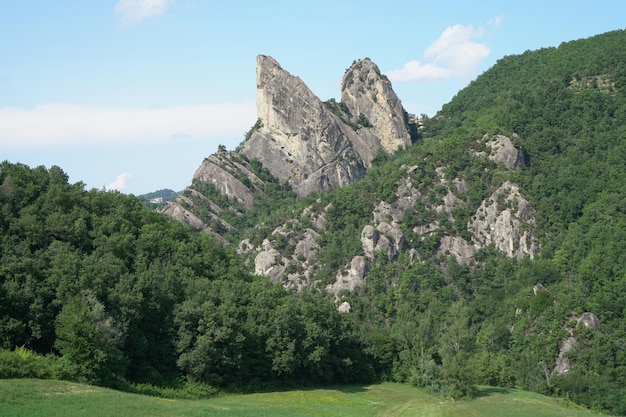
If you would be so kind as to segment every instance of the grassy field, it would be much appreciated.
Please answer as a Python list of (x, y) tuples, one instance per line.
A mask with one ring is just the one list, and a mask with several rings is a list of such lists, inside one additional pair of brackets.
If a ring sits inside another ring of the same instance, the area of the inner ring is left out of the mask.
[(238, 395), (225, 395), (206, 400), (173, 400), (123, 393), (111, 390), (68, 382), (44, 380), (0, 380), (0, 415), (4, 417), (59, 417), (89, 416), (93, 417), (118, 416), (146, 417), (187, 416), (236, 416), (249, 417), (270, 416), (274, 417), (301, 416), (365, 417), (369, 416), (454, 417), (492, 416), (505, 417), (568, 417), (589, 416), (594, 414), (556, 399), (522, 391), (490, 388), (480, 388), (476, 399), (461, 401), (447, 401), (407, 385), (385, 383), (368, 386), (352, 386), (329, 389), (298, 390), (270, 393)]

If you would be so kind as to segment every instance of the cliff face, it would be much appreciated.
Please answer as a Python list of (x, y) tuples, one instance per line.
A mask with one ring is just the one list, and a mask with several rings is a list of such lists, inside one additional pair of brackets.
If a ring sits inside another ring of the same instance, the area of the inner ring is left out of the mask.
[(363, 126), (357, 133), (372, 147), (382, 146), (385, 151), (391, 153), (401, 148), (410, 146), (411, 143), (404, 118), (404, 109), (399, 99), (393, 90), (390, 82), (386, 76), (382, 75), (375, 63), (368, 59), (364, 59), (356, 62), (347, 70), (343, 77), (342, 84), (341, 102), (347, 107), (350, 113), (350, 121), (355, 124), (365, 120), (369, 121), (370, 126)]
[(257, 198), (263, 197), (263, 188), (269, 176), (259, 177), (259, 169), (266, 170), (271, 179), (287, 185), (298, 195), (302, 196), (319, 191), (325, 191), (344, 186), (363, 177), (378, 151), (394, 152), (397, 148), (410, 146), (411, 142), (405, 121), (405, 112), (389, 81), (382, 75), (374, 63), (367, 59), (356, 61), (344, 74), (341, 96), (346, 102), (338, 103), (333, 100), (325, 104), (297, 77), (284, 70), (275, 59), (260, 54), (257, 58), (257, 110), (259, 122), (238, 152), (219, 152), (205, 159), (194, 175), (190, 186), (163, 210), (175, 218), (207, 232), (215, 232), (233, 227), (224, 219), (224, 211), (236, 215), (252, 207)]
[[(257, 59), (257, 113), (262, 125), (244, 145), (243, 152), (249, 159), (257, 158), (280, 182), (287, 182), (298, 195), (302, 196), (317, 191), (325, 191), (346, 185), (363, 177), (376, 153), (381, 147), (388, 152), (394, 151), (400, 146), (409, 146), (411, 142), (404, 120), (404, 110), (387, 80), (382, 78), (375, 64), (368, 60), (356, 62), (344, 75), (342, 96), (346, 101), (343, 106), (332, 108), (324, 103), (298, 78), (288, 73), (271, 57), (260, 55)], [(355, 78), (363, 81), (354, 82)]]
[[(257, 59), (257, 111), (259, 120), (239, 151), (217, 153), (205, 159), (194, 175), (192, 185), (163, 210), (173, 217), (204, 231), (220, 235), (232, 229), (244, 212), (254, 207), (255, 201), (267, 197), (265, 191), (278, 187), (289, 188), (299, 196), (344, 186), (363, 177), (378, 151), (390, 153), (411, 145), (403, 108), (389, 82), (373, 62), (367, 59), (354, 62), (344, 75), (340, 101), (323, 102), (298, 78), (285, 71), (273, 58), (261, 55)], [(327, 283), (327, 291), (336, 295), (345, 290), (353, 290), (364, 283), (367, 272), (377, 256), (385, 256), (390, 262), (404, 255), (412, 262), (420, 262), (423, 258), (416, 248), (410, 248), (407, 233), (412, 240), (438, 242), (436, 253), (443, 256), (454, 256), (459, 263), (471, 265), (478, 250), (491, 245), (513, 258), (532, 257), (540, 251), (534, 235), (535, 212), (514, 183), (507, 181), (493, 186), (492, 193), (479, 205), (468, 207), (471, 178), (453, 177), (454, 170), (440, 160), (436, 166), (426, 158), (401, 167), (393, 198), (374, 202), (371, 220), (361, 231), (361, 250), (336, 272), (336, 281)], [(255, 273), (268, 276), (272, 281), (296, 288), (310, 285), (320, 267), (317, 257), (320, 239), (328, 233), (326, 216), (328, 208), (319, 201), (265, 235), (253, 233), (238, 244), (238, 251), (246, 256)], [(479, 165), (502, 172), (515, 170), (523, 162), (520, 151), (509, 137), (485, 135), (465, 151)], [(462, 219), (454, 218), (470, 210), (474, 214)]]

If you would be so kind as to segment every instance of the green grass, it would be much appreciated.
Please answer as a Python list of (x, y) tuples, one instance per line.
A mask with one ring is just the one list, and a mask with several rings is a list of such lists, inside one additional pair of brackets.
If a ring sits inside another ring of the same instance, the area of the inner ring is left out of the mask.
[(241, 395), (225, 395), (205, 400), (173, 400), (123, 393), (107, 389), (67, 382), (44, 380), (0, 380), (0, 414), (4, 417), (56, 417), (90, 416), (94, 417), (119, 416), (145, 417), (188, 416), (231, 416), (254, 417), (264, 416), (281, 417), (311, 416), (356, 417), (378, 416), (385, 417), (407, 416), (416, 417), (471, 417), (475, 416), (522, 417), (566, 417), (591, 416), (592, 412), (568, 404), (564, 401), (527, 392), (483, 387), (479, 389), (477, 398), (472, 400), (448, 401), (407, 385), (386, 383), (368, 386), (350, 386), (333, 389), (317, 389)]

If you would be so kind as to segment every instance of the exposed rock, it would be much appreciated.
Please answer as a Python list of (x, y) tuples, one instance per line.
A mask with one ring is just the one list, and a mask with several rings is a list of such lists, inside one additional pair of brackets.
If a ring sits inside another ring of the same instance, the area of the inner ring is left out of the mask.
[(489, 152), (488, 153), (488, 158), (498, 163), (502, 163), (507, 169), (512, 170), (516, 168), (520, 164), (522, 155), (520, 151), (515, 147), (509, 137), (502, 135), (497, 135), (490, 138), (487, 134), (482, 139)]
[(364, 59), (356, 62), (347, 70), (343, 77), (342, 86), (341, 102), (345, 104), (351, 113), (351, 122), (357, 124), (360, 118), (366, 118), (372, 126), (359, 129), (358, 134), (366, 139), (366, 142), (374, 146), (378, 143), (388, 152), (393, 152), (402, 147), (410, 146), (411, 142), (404, 118), (404, 110), (387, 77), (383, 76), (375, 63), (368, 59)]
[(539, 293), (547, 290), (545, 286), (544, 286), (540, 283), (539, 283), (534, 286), (533, 287), (533, 291), (534, 295), (537, 295)]
[[(328, 224), (325, 214), (330, 206), (325, 207), (323, 212), (315, 214), (311, 208), (312, 207), (307, 207), (301, 212), (301, 217), (308, 217), (315, 228), (322, 230), (326, 228)], [(316, 204), (320, 204), (322, 200), (316, 200)]]
[[(579, 347), (579, 343), (573, 335), (575, 331), (573, 327), (566, 326), (566, 328), (570, 333), (571, 336), (566, 339), (561, 343), (553, 374), (558, 375), (564, 375), (571, 371), (572, 365), (567, 356), (567, 353)], [(570, 317), (570, 320), (576, 320), (576, 326), (582, 326), (591, 329), (595, 331), (599, 331), (601, 327), (600, 321), (594, 313), (586, 312), (579, 317)]]
[(577, 340), (573, 337), (568, 337), (561, 345), (559, 350), (559, 354), (557, 358), (553, 374), (558, 375), (563, 375), (568, 373), (571, 369), (571, 365), (569, 360), (567, 357), (567, 353), (575, 349), (578, 345)]
[(435, 208), (436, 211), (440, 213), (445, 213), (447, 218), (451, 221), (453, 221), (453, 217), (452, 213), (453, 209), (463, 202), (454, 194), (449, 189), (446, 194), (443, 198), (443, 204)]
[[(193, 175), (192, 184), (164, 207), (161, 211), (182, 222), (202, 231), (219, 235), (213, 228), (216, 227), (227, 231), (233, 227), (221, 218), (221, 213), (227, 210), (241, 216), (243, 210), (251, 208), (256, 198), (263, 194), (262, 188), (263, 182), (252, 171), (248, 163), (237, 152), (228, 152), (222, 151), (205, 159)], [(223, 207), (215, 203), (212, 198), (215, 192), (225, 196), (228, 206)], [(246, 185), (241, 182), (245, 178)]]
[(393, 226), (390, 223), (382, 222), (377, 225), (377, 230), (388, 239), (391, 245), (391, 251), (388, 251), (389, 259), (395, 258), (399, 252), (403, 250), (407, 247), (407, 243), (403, 233), (402, 232), (399, 227)]
[(462, 264), (469, 265), (471, 262), (478, 249), (477, 247), (458, 236), (442, 236), (438, 252), (439, 253), (454, 255), (459, 263)]
[[(379, 150), (390, 152), (411, 145), (406, 123), (404, 109), (386, 77), (382, 75), (374, 63), (367, 59), (355, 62), (344, 76), (343, 81), (347, 103), (323, 102), (298, 78), (288, 73), (271, 57), (259, 55), (257, 59), (257, 112), (260, 123), (251, 130), (251, 135), (239, 150), (233, 152), (219, 151), (205, 159), (192, 178), (192, 183), (164, 212), (198, 229), (218, 235), (231, 226), (222, 219), (225, 213), (238, 215), (251, 208), (256, 200), (264, 196), (265, 174), (261, 175), (255, 159), (281, 184), (287, 184), (300, 196), (341, 187), (362, 178)], [(325, 216), (320, 215), (312, 221), (317, 230), (327, 227)], [(214, 197), (216, 192), (228, 199)]]
[(346, 301), (345, 301), (338, 307), (338, 311), (347, 313), (351, 311), (351, 304)]
[(465, 193), (470, 190), (469, 189), (469, 185), (464, 179), (462, 180), (455, 178), (453, 181), (454, 184), (458, 193)]
[(601, 324), (599, 319), (594, 313), (588, 312), (584, 312), (577, 320), (577, 325), (582, 325), (583, 327), (592, 329), (597, 331), (601, 329)]
[(264, 275), (272, 277), (276, 277), (276, 273), (272, 274), (273, 269), (277, 266), (277, 261), (280, 257), (280, 253), (272, 247), (270, 242), (266, 239), (263, 243), (263, 248), (257, 255), (254, 262), (255, 266), (255, 275)]
[(481, 248), (493, 243), (496, 248), (506, 253), (507, 256), (519, 259), (527, 255), (532, 259), (539, 251), (539, 247), (532, 234), (535, 224), (535, 212), (526, 199), (520, 194), (519, 187), (511, 182), (507, 181), (493, 193), (491, 197), (483, 202), (476, 213), (468, 223), (468, 228), (473, 235), (475, 241)]
[(363, 229), (361, 235), (361, 241), (364, 252), (368, 257), (373, 258), (373, 254), (376, 247), (378, 243), (379, 237), (379, 233), (376, 228), (370, 225), (366, 225)]
[(240, 164), (233, 166), (232, 161), (226, 162), (228, 157), (229, 152), (222, 152), (207, 157), (193, 175), (192, 182), (198, 182), (212, 184), (221, 194), (234, 199), (240, 203), (247, 209), (251, 209), (255, 198), (254, 193), (235, 176), (224, 167), (229, 165), (230, 171), (238, 171), (247, 178), (253, 178), (258, 184), (260, 181), (251, 171)]
[(179, 221), (192, 227), (198, 229), (204, 228), (204, 222), (199, 218), (190, 210), (184, 207), (186, 206), (191, 207), (193, 203), (187, 197), (179, 195), (175, 200), (167, 204), (163, 209), (163, 213), (164, 213)]
[(416, 261), (419, 262), (423, 262), (423, 258), (419, 252), (416, 249), (412, 248), (409, 251), (409, 259), (412, 266)]
[[(375, 130), (366, 135), (360, 135), (334, 113), (298, 78), (288, 73), (271, 57), (260, 55), (257, 59), (257, 113), (262, 125), (244, 145), (243, 152), (249, 159), (256, 158), (281, 182), (287, 182), (297, 194), (303, 196), (312, 192), (330, 190), (347, 184), (363, 177), (382, 142)], [(386, 135), (392, 135), (389, 120), (404, 120), (403, 110), (398, 114), (390, 113), (387, 119), (381, 118), (386, 124), (379, 129)], [(391, 150), (395, 142), (385, 135), (385, 142)], [(406, 130), (398, 142), (405, 144)], [(394, 107), (394, 111), (402, 109), (401, 105)]]
[(248, 253), (253, 250), (254, 250), (254, 246), (250, 243), (250, 239), (246, 238), (239, 243), (237, 251), (238, 254), (243, 254)]
[(331, 284), (326, 287), (327, 292), (336, 296), (343, 290), (347, 290), (351, 292), (363, 285), (365, 281), (364, 276), (368, 269), (368, 263), (365, 257), (361, 256), (355, 256), (352, 260), (349, 269), (344, 273), (341, 271), (337, 273), (335, 283)]
[(396, 193), (396, 198), (393, 204), (388, 203), (384, 201), (380, 201), (375, 207), (373, 212), (374, 218), (374, 222), (378, 223), (385, 222), (390, 222), (394, 224), (401, 222), (405, 212), (414, 206), (416, 202), (421, 196), (420, 192), (413, 186), (411, 175), (418, 166), (406, 167), (406, 175), (402, 177), (399, 181)]
[(382, 221), (376, 228), (370, 225), (365, 226), (361, 234), (361, 241), (364, 253), (370, 259), (374, 258), (376, 252), (381, 251), (387, 254), (388, 259), (393, 259), (397, 256), (398, 252), (406, 248), (406, 240), (400, 229)]
[(317, 240), (319, 234), (315, 231), (311, 229), (306, 229), (304, 235), (298, 242), (295, 247), (294, 254), (297, 259), (301, 255), (305, 261), (312, 263), (315, 259), (315, 254), (319, 247)]

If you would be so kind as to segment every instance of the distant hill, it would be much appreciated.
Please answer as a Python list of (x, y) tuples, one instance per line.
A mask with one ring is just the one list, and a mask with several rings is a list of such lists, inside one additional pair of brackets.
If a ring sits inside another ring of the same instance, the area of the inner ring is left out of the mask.
[(157, 191), (137, 196), (140, 200), (145, 201), (150, 208), (161, 208), (170, 201), (174, 199), (180, 194), (170, 189), (162, 189)]

